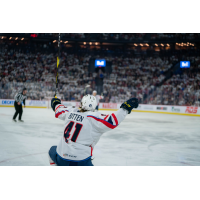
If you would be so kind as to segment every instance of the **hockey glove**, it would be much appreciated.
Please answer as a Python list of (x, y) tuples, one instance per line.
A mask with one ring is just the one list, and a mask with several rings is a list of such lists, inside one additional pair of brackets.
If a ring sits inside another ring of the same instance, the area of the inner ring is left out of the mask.
[(136, 98), (132, 98), (122, 104), (120, 107), (121, 108), (122, 108), (128, 111), (128, 114), (130, 114), (132, 109), (135, 108), (139, 107), (138, 106), (138, 99)]
[(52, 98), (51, 102), (51, 106), (54, 111), (55, 111), (55, 107), (57, 104), (61, 104), (61, 100), (57, 98)]

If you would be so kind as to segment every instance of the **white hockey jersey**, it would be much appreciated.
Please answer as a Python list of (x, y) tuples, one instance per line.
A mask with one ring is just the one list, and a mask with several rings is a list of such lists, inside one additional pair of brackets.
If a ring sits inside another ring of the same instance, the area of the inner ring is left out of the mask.
[(100, 95), (96, 95), (95, 97), (97, 102), (97, 105), (99, 105), (99, 100), (104, 98), (104, 97)]
[(64, 131), (61, 139), (57, 147), (57, 154), (64, 159), (69, 160), (78, 161), (82, 161), (87, 159), (91, 157), (93, 149), (96, 144), (99, 140), (102, 134), (117, 127), (124, 119), (128, 113), (127, 111), (121, 108), (117, 111), (111, 114), (107, 115), (102, 114), (99, 112), (94, 112), (88, 111), (83, 113), (78, 110), (78, 108), (66, 107), (62, 104), (58, 104), (55, 109), (55, 117), (65, 121), (64, 127)]

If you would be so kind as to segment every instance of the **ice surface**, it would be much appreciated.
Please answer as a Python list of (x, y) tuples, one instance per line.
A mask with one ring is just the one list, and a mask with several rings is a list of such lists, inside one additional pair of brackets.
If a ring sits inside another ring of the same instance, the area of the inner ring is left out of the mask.
[[(200, 117), (195, 117), (174, 115), (133, 112), (115, 129), (104, 134), (94, 149), (94, 157), (93, 164), (99, 166), (113, 166), (117, 165), (122, 166), (133, 166), (137, 165), (142, 166), (153, 166), (196, 165), (200, 166)], [(63, 133), (63, 121), (55, 118), (54, 113), (51, 109), (41, 109), (25, 108), (22, 119), (26, 122), (22, 123), (15, 123), (11, 120), (14, 113), (14, 108), (10, 108), (0, 107), (0, 165), (5, 166), (38, 166), (45, 165), (49, 166), (48, 156), (47, 152), (52, 145), (57, 145)], [(103, 113), (112, 113), (109, 111), (100, 111)]]

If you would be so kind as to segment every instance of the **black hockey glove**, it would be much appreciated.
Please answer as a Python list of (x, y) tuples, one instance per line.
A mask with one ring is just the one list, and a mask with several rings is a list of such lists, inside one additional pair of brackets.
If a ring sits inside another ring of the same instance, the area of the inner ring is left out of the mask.
[(57, 98), (52, 98), (51, 102), (51, 106), (54, 111), (55, 111), (55, 107), (57, 104), (61, 104), (61, 100)]
[(120, 107), (121, 108), (122, 108), (128, 111), (128, 114), (130, 114), (132, 109), (135, 108), (139, 107), (138, 106), (138, 99), (136, 98), (132, 98), (122, 104)]

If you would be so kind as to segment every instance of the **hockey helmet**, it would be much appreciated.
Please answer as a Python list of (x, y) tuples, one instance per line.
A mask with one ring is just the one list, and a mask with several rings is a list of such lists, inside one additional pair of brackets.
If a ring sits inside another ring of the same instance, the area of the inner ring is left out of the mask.
[(97, 105), (96, 98), (92, 95), (88, 95), (90, 94), (83, 96), (82, 100), (81, 101), (81, 108), (88, 111), (94, 111)]

